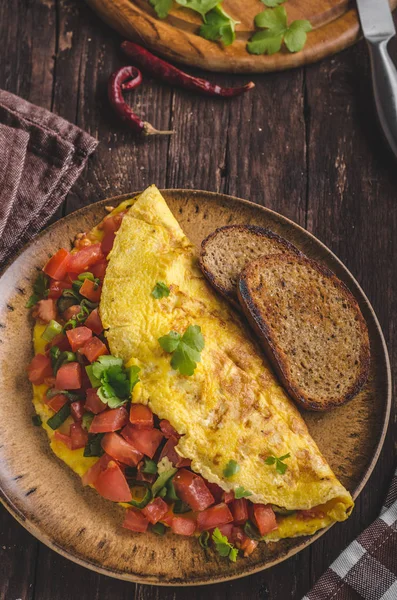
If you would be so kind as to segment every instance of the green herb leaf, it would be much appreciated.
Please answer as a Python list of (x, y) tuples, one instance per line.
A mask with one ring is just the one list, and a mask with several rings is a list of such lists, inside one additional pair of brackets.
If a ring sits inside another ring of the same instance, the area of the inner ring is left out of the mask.
[(225, 478), (230, 478), (236, 474), (240, 471), (240, 467), (236, 461), (234, 460), (230, 460), (226, 466), (223, 471), (223, 474)]
[(152, 297), (156, 299), (159, 299), (164, 297), (168, 297), (170, 294), (170, 290), (168, 286), (165, 283), (161, 282), (157, 282), (151, 293)]
[(166, 18), (173, 5), (173, 0), (150, 0), (150, 4), (154, 9), (157, 15), (160, 19), (162, 19)]
[(215, 528), (212, 535), (212, 539), (215, 545), (215, 547), (219, 555), (223, 557), (228, 557), (232, 562), (236, 561), (238, 553), (238, 549), (236, 548), (229, 542), (227, 537), (220, 532), (219, 528)]
[(201, 352), (204, 347), (204, 339), (201, 333), (201, 328), (196, 325), (190, 325), (182, 336), (177, 332), (172, 331), (158, 340), (161, 346), (166, 352), (173, 353), (171, 361), (171, 366), (179, 371), (182, 375), (192, 375), (201, 359)]
[(293, 21), (288, 27), (287, 20), (287, 14), (284, 6), (278, 6), (271, 10), (266, 10), (258, 14), (255, 18), (255, 25), (260, 28), (265, 28), (266, 31), (256, 32), (248, 43), (247, 48), (248, 52), (255, 54), (273, 54), (280, 51), (283, 39), (287, 48), (290, 52), (295, 52), (299, 51), (304, 47), (307, 37), (306, 33), (312, 29), (310, 22), (306, 20), (299, 20)]
[(265, 463), (265, 464), (270, 465), (276, 465), (276, 470), (279, 474), (284, 475), (288, 467), (283, 461), (286, 459), (290, 458), (290, 453), (288, 453), (280, 457), (270, 456), (266, 458)]
[(145, 457), (144, 460), (144, 465), (142, 469), (143, 474), (144, 473), (151, 474), (156, 474), (157, 472), (157, 466), (156, 462), (150, 459)]
[(284, 39), (285, 44), (288, 49), (291, 53), (295, 53), (301, 51), (305, 45), (307, 40), (307, 32), (311, 31), (312, 29), (311, 23), (307, 20), (294, 20), (291, 24), (285, 34)]
[(85, 445), (83, 456), (86, 457), (99, 457), (103, 455), (104, 451), (101, 444), (102, 439), (105, 434), (103, 433), (96, 434), (90, 434), (89, 439), (86, 446)]
[(36, 414), (32, 416), (32, 424), (35, 426), (41, 426), (42, 422), (40, 415)]
[(41, 271), (38, 275), (33, 286), (33, 293), (30, 297), (26, 304), (26, 308), (31, 308), (40, 300), (47, 298), (49, 291), (49, 280), (48, 276)]
[(131, 393), (136, 384), (140, 381), (138, 375), (140, 371), (140, 368), (136, 366), (132, 366), (126, 371), (128, 371), (129, 377), (129, 383), (130, 391)]
[(111, 355), (104, 355), (99, 357), (97, 361), (86, 367), (86, 371), (92, 386), (97, 389), (97, 393), (102, 402), (112, 408), (117, 408), (125, 404), (130, 397), (133, 388), (139, 380), (138, 374), (140, 370), (139, 367), (133, 366), (127, 369), (123, 365), (122, 359)]
[(157, 523), (151, 526), (151, 531), (157, 534), (158, 535), (163, 536), (166, 532), (166, 528), (164, 524), (159, 522), (157, 522)]
[(287, 29), (287, 14), (285, 9), (282, 5), (272, 10), (266, 10), (258, 14), (255, 18), (255, 26), (262, 28), (267, 28), (272, 31), (276, 33), (284, 33)]
[(215, 41), (218, 40), (222, 42), (225, 47), (232, 44), (235, 39), (235, 27), (238, 22), (233, 19), (225, 12), (219, 3), (215, 8), (206, 14), (204, 18), (204, 23), (200, 28), (199, 35), (206, 39)]
[(273, 8), (279, 5), (284, 3), (287, 0), (261, 0), (264, 5), (270, 8)]
[(206, 14), (207, 13), (212, 10), (218, 4), (219, 0), (176, 0), (177, 4), (190, 9), (194, 11), (199, 13), (204, 19)]
[(263, 31), (255, 33), (250, 40), (247, 45), (247, 49), (249, 53), (257, 55), (265, 54), (272, 55), (280, 51), (282, 43), (283, 37), (282, 33), (275, 33), (270, 30), (268, 31)]
[(252, 496), (252, 492), (245, 490), (241, 485), (234, 490), (234, 495), (236, 499), (246, 498), (247, 497)]

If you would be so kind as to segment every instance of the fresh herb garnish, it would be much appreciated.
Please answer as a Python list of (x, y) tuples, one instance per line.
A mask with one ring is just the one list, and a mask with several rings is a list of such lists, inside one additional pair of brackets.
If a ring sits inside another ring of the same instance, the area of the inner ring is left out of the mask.
[(196, 325), (190, 325), (182, 336), (177, 331), (171, 331), (166, 335), (158, 339), (160, 346), (167, 352), (172, 354), (171, 365), (174, 369), (178, 369), (182, 375), (192, 375), (197, 367), (197, 363), (201, 361), (201, 352), (204, 347), (204, 338), (201, 333), (201, 328)]
[(65, 420), (69, 417), (70, 413), (70, 403), (65, 403), (60, 410), (47, 420), (47, 424), (51, 429), (55, 430), (59, 428)]
[(200, 546), (204, 549), (208, 548), (209, 536), (210, 536), (209, 531), (202, 531), (198, 539)]
[(266, 458), (265, 463), (265, 464), (270, 465), (274, 465), (276, 466), (276, 470), (279, 474), (284, 475), (288, 467), (288, 465), (283, 462), (285, 460), (289, 458), (290, 458), (290, 453), (288, 453), (280, 457), (270, 456)]
[(48, 276), (41, 271), (38, 275), (33, 286), (33, 293), (30, 297), (26, 304), (26, 308), (31, 308), (40, 300), (47, 298), (49, 291), (49, 280)]
[(40, 415), (36, 414), (34, 415), (33, 415), (31, 419), (32, 419), (32, 424), (35, 426), (41, 426), (42, 422)]
[(62, 325), (55, 320), (50, 320), (44, 331), (41, 336), (45, 341), (50, 342), (58, 335), (63, 332), (62, 331)]
[(166, 18), (173, 5), (173, 0), (150, 0), (150, 4), (154, 9), (157, 15), (160, 19), (162, 19)]
[(234, 491), (234, 493), (235, 499), (239, 499), (244, 498), (251, 496), (252, 496), (252, 492), (245, 490), (242, 486), (238, 486)]
[(86, 371), (90, 380), (92, 386), (97, 389), (97, 393), (102, 402), (112, 408), (116, 408), (126, 403), (129, 398), (134, 387), (139, 380), (138, 374), (140, 370), (138, 366), (132, 366), (128, 368), (124, 368), (122, 359), (109, 355), (104, 355), (99, 357), (97, 361), (86, 367)]
[(144, 465), (142, 469), (141, 469), (143, 473), (150, 474), (156, 474), (157, 472), (157, 466), (156, 462), (150, 459), (145, 457), (144, 460)]
[(204, 16), (204, 23), (200, 28), (199, 35), (208, 40), (217, 41), (221, 41), (224, 46), (229, 46), (235, 39), (235, 27), (238, 22), (231, 18), (224, 10), (220, 3), (213, 9)]
[(229, 460), (228, 464), (226, 466), (223, 471), (223, 474), (225, 478), (230, 478), (236, 474), (240, 471), (240, 467), (236, 461), (234, 460)]
[(165, 283), (161, 282), (157, 282), (151, 293), (151, 296), (156, 299), (159, 299), (164, 297), (168, 297), (170, 294), (170, 289)]
[(84, 449), (83, 457), (99, 457), (103, 455), (104, 451), (101, 444), (102, 439), (105, 434), (103, 433), (96, 434), (90, 434), (89, 439)]
[(219, 0), (176, 0), (177, 4), (190, 9), (198, 13), (204, 18), (206, 14), (214, 8), (218, 4)]
[(281, 4), (282, 4), (287, 0), (261, 0), (262, 3), (269, 8), (274, 8)]
[(262, 31), (255, 33), (247, 45), (248, 52), (255, 54), (273, 54), (278, 52), (281, 48), (283, 40), (287, 48), (290, 52), (298, 52), (304, 47), (307, 37), (307, 33), (313, 28), (308, 20), (299, 20), (293, 21), (288, 27), (287, 20), (287, 14), (284, 6), (278, 6), (271, 10), (266, 10), (257, 15), (255, 19), (255, 23), (257, 27), (266, 29), (266, 31)]
[(215, 547), (219, 555), (223, 557), (228, 557), (230, 561), (235, 562), (237, 558), (238, 553), (238, 549), (236, 548), (229, 542), (227, 537), (220, 532), (219, 528), (215, 528), (212, 535), (212, 539), (215, 545)]

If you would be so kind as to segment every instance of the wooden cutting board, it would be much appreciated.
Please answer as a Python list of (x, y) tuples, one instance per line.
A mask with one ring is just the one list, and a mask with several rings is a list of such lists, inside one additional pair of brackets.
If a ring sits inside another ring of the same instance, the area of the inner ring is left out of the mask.
[[(266, 7), (260, 0), (224, 0), (223, 5), (227, 13), (240, 22), (237, 26), (237, 40), (230, 46), (224, 49), (220, 43), (207, 41), (196, 34), (201, 21), (198, 14), (181, 7), (174, 8), (165, 20), (158, 19), (148, 0), (87, 0), (88, 4), (98, 13), (100, 17), (125, 37), (136, 41), (171, 60), (213, 71), (238, 72), (263, 72), (287, 69), (314, 62), (343, 49), (357, 41), (360, 36), (359, 20), (354, 4), (348, 0), (290, 0), (285, 3), (289, 21), (297, 19), (307, 19), (313, 24), (313, 31), (309, 33), (307, 43), (303, 51), (292, 55), (286, 49), (272, 56), (251, 56), (246, 49), (246, 43), (255, 31), (254, 17)], [(397, 0), (389, 0), (393, 10), (397, 5)]]

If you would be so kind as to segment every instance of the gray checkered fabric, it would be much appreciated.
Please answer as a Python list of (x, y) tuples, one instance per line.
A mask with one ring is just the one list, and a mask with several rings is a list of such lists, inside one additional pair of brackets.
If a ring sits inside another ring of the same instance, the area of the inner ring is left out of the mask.
[(386, 500), (380, 515), (356, 540), (351, 543), (329, 568), (303, 600), (397, 600), (397, 471), (396, 471)]

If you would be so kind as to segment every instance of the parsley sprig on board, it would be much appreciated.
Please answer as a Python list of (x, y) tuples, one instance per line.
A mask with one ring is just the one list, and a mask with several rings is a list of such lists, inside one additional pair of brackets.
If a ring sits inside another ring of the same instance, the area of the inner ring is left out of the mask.
[(288, 27), (287, 20), (287, 14), (284, 6), (278, 6), (271, 10), (266, 10), (258, 14), (255, 19), (255, 25), (263, 30), (255, 33), (247, 45), (247, 50), (252, 54), (267, 54), (271, 55), (280, 51), (283, 41), (288, 50), (293, 53), (302, 50), (306, 42), (307, 34), (312, 28), (310, 22), (306, 20), (295, 20)]

